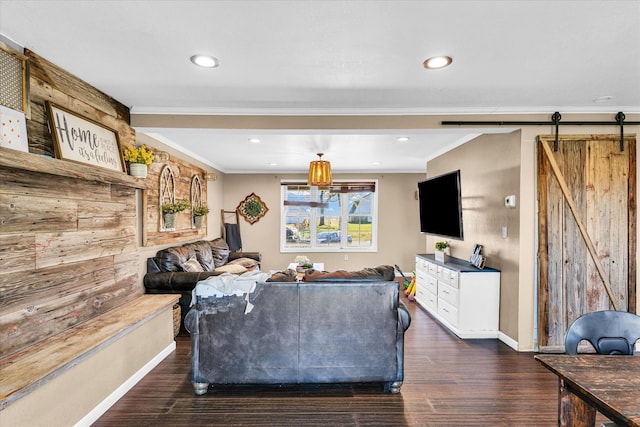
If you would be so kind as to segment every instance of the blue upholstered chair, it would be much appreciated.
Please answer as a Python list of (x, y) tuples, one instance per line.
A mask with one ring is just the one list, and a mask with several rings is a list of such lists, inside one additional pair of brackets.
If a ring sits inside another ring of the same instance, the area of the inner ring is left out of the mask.
[[(581, 316), (570, 325), (565, 337), (565, 350), (567, 354), (574, 355), (578, 353), (578, 344), (583, 340), (589, 341), (593, 346), (598, 354), (613, 355), (633, 355), (636, 341), (640, 339), (640, 316), (627, 312), (606, 310), (589, 313)], [(616, 423), (603, 423), (600, 427), (617, 427)]]
[(565, 353), (574, 355), (578, 353), (578, 344), (583, 340), (589, 341), (593, 346), (598, 354), (616, 354), (629, 355), (633, 354), (636, 341), (640, 339), (640, 316), (628, 312), (607, 310), (589, 313), (581, 316), (570, 325), (565, 337)]

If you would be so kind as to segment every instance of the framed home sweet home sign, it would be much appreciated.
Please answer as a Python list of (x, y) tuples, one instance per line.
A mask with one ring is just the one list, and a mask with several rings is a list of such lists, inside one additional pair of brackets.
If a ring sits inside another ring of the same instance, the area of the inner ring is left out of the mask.
[(60, 159), (70, 160), (122, 172), (125, 170), (117, 132), (89, 119), (85, 118), (47, 101), (47, 108), (50, 130), (53, 138), (56, 157)]

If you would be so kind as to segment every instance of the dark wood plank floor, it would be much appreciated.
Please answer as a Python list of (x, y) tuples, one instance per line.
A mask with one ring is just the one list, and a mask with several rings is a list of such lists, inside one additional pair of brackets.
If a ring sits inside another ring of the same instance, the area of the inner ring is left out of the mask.
[[(400, 394), (382, 394), (379, 385), (337, 385), (269, 387), (233, 387), (212, 391), (203, 396), (196, 396), (190, 383), (190, 337), (183, 331), (177, 338), (177, 350), (156, 367), (93, 425), (102, 426), (344, 426), (557, 426), (557, 378), (533, 360), (533, 354), (516, 352), (497, 340), (460, 340), (447, 331), (414, 303), (405, 301), (412, 314), (412, 324), (405, 336), (405, 380)], [(607, 421), (599, 415), (598, 421)]]

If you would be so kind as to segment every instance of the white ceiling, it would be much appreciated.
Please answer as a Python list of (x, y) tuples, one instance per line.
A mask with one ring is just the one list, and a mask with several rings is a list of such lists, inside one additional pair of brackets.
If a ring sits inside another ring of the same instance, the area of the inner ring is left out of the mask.
[[(26, 0), (0, 0), (0, 34), (20, 46), (26, 47), (130, 107), (134, 118), (158, 113), (175, 115), (186, 120), (193, 114), (249, 115), (368, 115), (552, 113), (602, 113), (640, 113), (640, 1), (470, 1), (330, 1), (314, 0), (196, 1), (88, 0), (84, 1)], [(317, 151), (323, 151), (335, 171), (423, 172), (426, 160), (473, 137), (478, 129), (430, 130), (275, 130), (189, 129), (182, 123), (172, 128), (159, 125), (139, 129), (227, 173), (256, 172), (302, 172)], [(428, 57), (441, 54), (453, 56), (453, 64), (444, 70), (426, 71), (421, 64)], [(213, 55), (221, 60), (219, 69), (203, 69), (193, 66), (188, 58), (196, 53)], [(409, 142), (397, 143), (397, 136), (411, 136)], [(250, 136), (262, 139), (260, 144), (248, 143)], [(605, 102), (593, 102), (600, 97), (613, 97)]]

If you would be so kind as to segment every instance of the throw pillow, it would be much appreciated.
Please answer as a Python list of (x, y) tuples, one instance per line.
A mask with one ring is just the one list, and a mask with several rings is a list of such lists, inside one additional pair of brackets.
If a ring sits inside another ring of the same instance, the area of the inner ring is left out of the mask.
[(247, 271), (247, 269), (241, 265), (235, 264), (227, 264), (216, 268), (215, 271), (222, 272), (227, 272), (233, 274), (241, 274)]
[(191, 248), (195, 252), (196, 258), (201, 265), (205, 271), (211, 271), (215, 269), (215, 265), (211, 249), (209, 242), (205, 241), (198, 241), (193, 243), (184, 245)]
[(225, 265), (227, 262), (229, 254), (229, 250), (228, 246), (224, 240), (220, 238), (218, 238), (209, 242), (215, 267), (219, 267)]
[(186, 262), (181, 264), (182, 269), (187, 272), (204, 272), (203, 268), (199, 262), (197, 261), (196, 257), (190, 257)]
[(165, 272), (171, 272), (182, 271), (180, 266), (190, 258), (196, 254), (192, 249), (185, 246), (175, 246), (177, 247), (172, 247), (161, 250), (156, 253), (156, 261), (161, 270)]
[(265, 282), (297, 282), (297, 275), (295, 271), (288, 268), (287, 270), (276, 272), (271, 275)]

